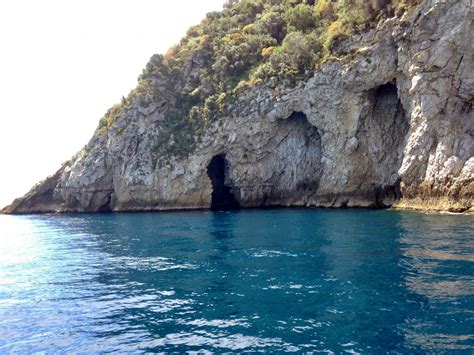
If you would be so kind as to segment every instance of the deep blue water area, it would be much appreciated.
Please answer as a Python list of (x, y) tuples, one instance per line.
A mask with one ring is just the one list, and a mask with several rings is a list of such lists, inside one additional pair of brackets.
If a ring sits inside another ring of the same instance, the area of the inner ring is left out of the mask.
[(266, 351), (272, 352), (309, 351), (363, 353), (399, 352), (405, 353), (474, 352), (474, 216), (432, 215), (407, 212), (365, 210), (274, 209), (227, 212), (194, 212), (81, 215), (0, 216), (0, 353), (44, 351), (74, 352), (207, 351), (221, 352)]

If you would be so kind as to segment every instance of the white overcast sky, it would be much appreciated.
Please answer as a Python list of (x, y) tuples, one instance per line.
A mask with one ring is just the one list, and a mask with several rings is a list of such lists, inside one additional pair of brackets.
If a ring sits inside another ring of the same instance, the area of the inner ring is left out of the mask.
[(1, 0), (0, 6), (0, 208), (26, 192), (37, 182), (54, 173), (61, 165), (86, 144), (104, 113), (130, 91), (136, 84), (138, 76), (153, 53), (163, 53), (183, 36), (189, 26), (199, 23), (208, 11), (221, 10), (224, 0), (9, 0)]

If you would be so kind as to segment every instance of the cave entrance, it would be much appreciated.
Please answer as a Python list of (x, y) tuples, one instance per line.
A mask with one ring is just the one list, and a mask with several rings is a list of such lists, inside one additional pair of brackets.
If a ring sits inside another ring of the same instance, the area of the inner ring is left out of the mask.
[(394, 80), (377, 87), (368, 92), (368, 98), (371, 105), (371, 112), (360, 121), (361, 125), (357, 138), (361, 145), (359, 149), (366, 160), (365, 164), (369, 167), (366, 178), (375, 187), (373, 192), (374, 206), (384, 208), (390, 206), (401, 197), (399, 171), (403, 161), (405, 142), (409, 128), (409, 122), (398, 93), (397, 84)]
[(218, 155), (213, 157), (207, 168), (207, 173), (211, 181), (213, 190), (212, 195), (211, 210), (216, 211), (223, 211), (236, 210), (240, 208), (240, 206), (230, 186), (226, 185), (226, 180), (228, 169), (228, 163), (224, 155)]
[(308, 123), (306, 114), (302, 112), (294, 111), (288, 118), (288, 120), (297, 120), (304, 121)]

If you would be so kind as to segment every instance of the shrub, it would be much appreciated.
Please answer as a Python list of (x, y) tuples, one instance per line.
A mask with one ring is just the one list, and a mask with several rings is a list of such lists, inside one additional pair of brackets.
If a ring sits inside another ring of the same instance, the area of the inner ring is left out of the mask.
[(285, 12), (285, 16), (284, 17), (287, 24), (290, 32), (295, 31), (299, 31), (304, 32), (312, 30), (316, 27), (317, 16), (314, 7), (303, 3), (301, 3)]
[(334, 20), (335, 13), (334, 4), (332, 0), (319, 0), (315, 5), (315, 10), (317, 15), (322, 19), (330, 22)]
[(282, 15), (282, 12), (278, 11), (279, 7), (272, 7), (272, 10), (263, 13), (263, 14), (255, 23), (255, 30), (257, 34), (264, 35), (268, 35), (274, 38), (278, 44), (282, 42), (286, 34), (286, 23)]
[(347, 37), (348, 33), (348, 32), (344, 26), (343, 21), (341, 20), (337, 20), (333, 22), (332, 22), (328, 28), (326, 33), (325, 34), (325, 39), (323, 43), (324, 48), (330, 53), (333, 48), (333, 46), (336, 41), (341, 40)]

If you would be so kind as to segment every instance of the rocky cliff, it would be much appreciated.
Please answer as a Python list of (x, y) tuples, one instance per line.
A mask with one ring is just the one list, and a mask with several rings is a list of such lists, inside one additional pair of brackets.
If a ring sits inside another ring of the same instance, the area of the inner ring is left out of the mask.
[[(292, 84), (264, 81), (239, 91), (218, 118), (203, 127), (198, 140), (190, 140), (188, 154), (157, 153), (157, 137), (162, 138), (161, 147), (176, 143), (176, 136), (163, 134), (170, 89), (157, 82), (162, 92), (147, 103), (131, 100), (107, 126), (101, 125), (85, 148), (61, 167), (57, 173), (37, 185), (26, 195), (5, 209), (5, 213), (141, 211), (150, 210), (276, 206), (365, 207), (397, 207), (460, 211), (471, 210), (474, 191), (474, 23), (474, 9), (468, 0), (449, 1), (425, 0), (401, 16), (393, 16), (379, 22), (376, 27), (353, 35), (339, 45), (338, 50), (348, 54), (341, 58), (328, 60), (304, 78)], [(194, 78), (196, 62), (191, 62), (187, 77)]]

